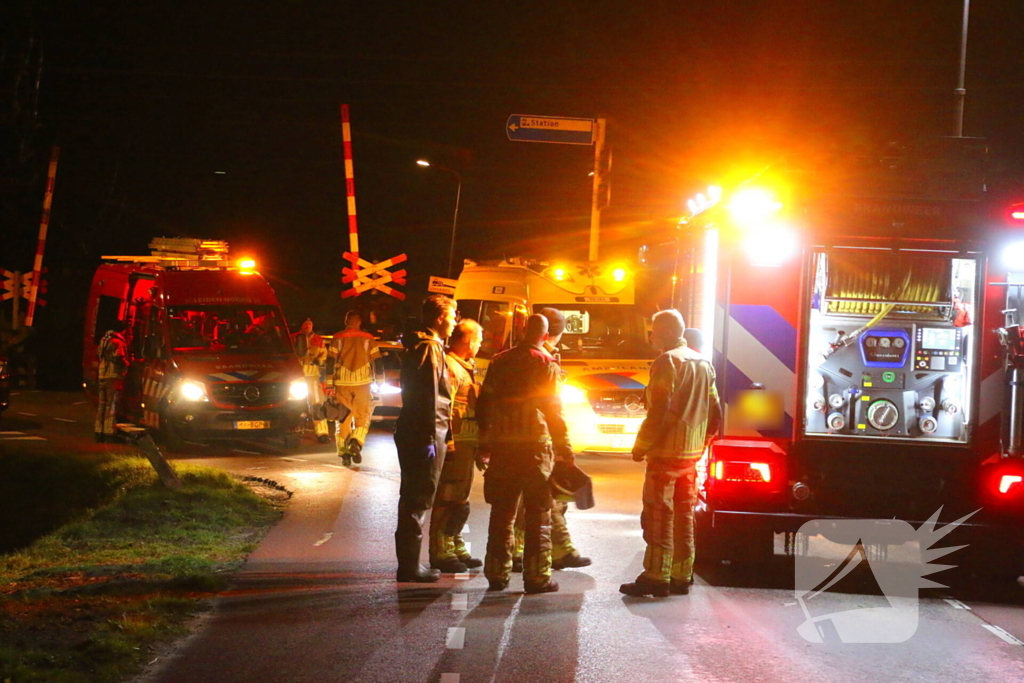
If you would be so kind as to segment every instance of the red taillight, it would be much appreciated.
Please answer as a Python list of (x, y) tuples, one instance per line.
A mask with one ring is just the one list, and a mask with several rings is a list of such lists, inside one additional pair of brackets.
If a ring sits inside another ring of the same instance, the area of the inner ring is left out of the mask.
[(713, 474), (715, 480), (729, 482), (769, 483), (771, 479), (771, 467), (769, 463), (728, 462), (719, 460), (714, 463)]
[(1007, 495), (1013, 495), (1021, 492), (1024, 488), (1024, 476), (1012, 474), (1003, 474), (999, 479), (998, 490), (1000, 494)]

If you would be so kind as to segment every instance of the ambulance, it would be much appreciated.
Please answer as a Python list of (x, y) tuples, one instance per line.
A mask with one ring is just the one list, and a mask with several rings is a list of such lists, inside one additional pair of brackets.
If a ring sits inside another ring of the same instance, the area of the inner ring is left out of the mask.
[(953, 559), (954, 565), (999, 558), (1019, 565), (1024, 514), (1024, 376), (1024, 211), (990, 195), (984, 176), (985, 141), (960, 137), (911, 148), (900, 156), (854, 164), (764, 174), (734, 186), (702, 193), (679, 228), (679, 251), (695, 256), (681, 272), (681, 289), (702, 292), (683, 307), (688, 319), (700, 320), (712, 349), (726, 420), (706, 459), (698, 509), (699, 552), (707, 559), (763, 561), (776, 554), (791, 554), (800, 533), (812, 530), (843, 543), (843, 519), (891, 520), (876, 529), (901, 519), (917, 530), (961, 520), (952, 538), (971, 546)]
[(645, 413), (642, 401), (652, 361), (658, 354), (647, 342), (647, 324), (635, 305), (635, 274), (628, 265), (619, 263), (547, 262), (510, 258), (498, 261), (467, 261), (454, 290), (460, 316), (477, 320), (484, 329), (484, 341), (478, 356), (482, 374), (486, 372), (487, 360), (499, 351), (512, 347), (522, 339), (527, 317), (546, 307), (558, 308), (566, 316), (566, 328), (558, 350), (565, 377), (561, 393), (571, 443), (577, 452), (619, 453), (630, 452)]
[(180, 448), (184, 440), (202, 440), (221, 437), (279, 437), (287, 447), (297, 446), (308, 411), (306, 383), (275, 293), (250, 259), (231, 260), (226, 242), (185, 239), (163, 238), (152, 240), (150, 256), (106, 256), (93, 277), (85, 318), (83, 365), (86, 390), (94, 394), (98, 373), (97, 345), (116, 320), (124, 323), (129, 352), (128, 367), (118, 418), (159, 432), (172, 449)]

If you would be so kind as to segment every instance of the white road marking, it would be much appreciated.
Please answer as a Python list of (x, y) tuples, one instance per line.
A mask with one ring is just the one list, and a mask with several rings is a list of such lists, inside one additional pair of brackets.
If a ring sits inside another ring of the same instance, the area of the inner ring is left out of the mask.
[(16, 396), (21, 394), (21, 392), (10, 392), (11, 397), (12, 396)]
[(47, 440), (43, 437), (35, 436), (15, 436), (11, 437), (7, 437), (2, 440)]
[(450, 627), (447, 629), (446, 648), (449, 649), (463, 649), (465, 641), (465, 633), (466, 629), (463, 627)]
[(470, 526), (468, 522), (466, 522), (463, 528), (461, 533), (466, 534), (470, 532)]
[(74, 405), (82, 405), (88, 402), (86, 401), (81, 401), (71, 404)]
[(457, 673), (441, 673), (440, 683), (460, 683), (461, 674)]
[(20, 412), (17, 414), (25, 416), (29, 416), (34, 417), (38, 415), (36, 414), (24, 412)]
[(247, 470), (263, 470), (268, 469), (267, 467), (259, 466), (257, 467), (251, 467), (245, 469)]
[(467, 580), (471, 578), (471, 573), (467, 572), (454, 573), (454, 580)]
[(76, 422), (75, 420), (63, 418), (55, 417), (54, 416), (54, 420), (68, 423), (72, 423)]
[(318, 541), (313, 544), (315, 548), (316, 547), (323, 545), (331, 539), (333, 535), (333, 532), (326, 532)]
[(467, 553), (471, 553), (472, 542), (465, 541), (464, 544)]
[(237, 449), (233, 449), (233, 452), (245, 454), (260, 455), (260, 453), (246, 450)]
[(303, 462), (302, 460), (294, 458), (284, 457), (285, 458), (280, 458), (285, 461), (296, 462)]
[(207, 444), (191, 441), (185, 441), (185, 443), (196, 446), (205, 447), (207, 446)]
[(325, 466), (332, 468), (345, 470), (346, 469), (350, 469), (340, 465), (330, 464), (325, 464)]
[(495, 658), (494, 668), (495, 674), (491, 679), (491, 683), (495, 681), (500, 664), (507, 649), (510, 642), (512, 630), (520, 609), (522, 601), (522, 596), (516, 602), (511, 612), (505, 621), (502, 636), (499, 642)]
[(468, 610), (468, 594), (464, 593), (452, 593), (451, 609), (454, 610), (463, 611)]
[(0, 431), (0, 436), (9, 435), (23, 435), (24, 433), (25, 432), (17, 431)]
[(1020, 640), (1000, 627), (989, 624), (982, 624), (982, 626), (1007, 643), (1014, 645), (1024, 645), (1024, 643)]
[(956, 609), (972, 610), (969, 606), (962, 602), (958, 600), (954, 599), (945, 599), (943, 600)]

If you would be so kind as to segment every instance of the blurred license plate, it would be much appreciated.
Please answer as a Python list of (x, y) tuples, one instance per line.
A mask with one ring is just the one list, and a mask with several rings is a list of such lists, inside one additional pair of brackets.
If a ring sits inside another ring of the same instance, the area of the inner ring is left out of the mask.
[(265, 429), (270, 427), (269, 421), (234, 421), (234, 428), (239, 430), (252, 429)]
[(635, 437), (629, 436), (612, 436), (612, 448), (632, 448), (635, 441)]

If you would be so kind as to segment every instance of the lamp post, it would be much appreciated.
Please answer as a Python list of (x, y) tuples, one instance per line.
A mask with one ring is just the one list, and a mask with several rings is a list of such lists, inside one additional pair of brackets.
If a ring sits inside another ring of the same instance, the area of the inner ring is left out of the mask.
[(965, 76), (970, 0), (964, 0), (963, 7), (958, 83), (955, 92), (955, 137), (963, 137), (964, 102), (966, 94), (965, 83)]
[(432, 164), (425, 159), (421, 159), (416, 162), (419, 166), (427, 168), (433, 168), (449, 172), (455, 177), (457, 184), (457, 188), (455, 206), (453, 219), (448, 264), (447, 277), (451, 280), (453, 272), (454, 249), (457, 229), (457, 223), (461, 193), (462, 178), (460, 174), (453, 169), (446, 167)]

